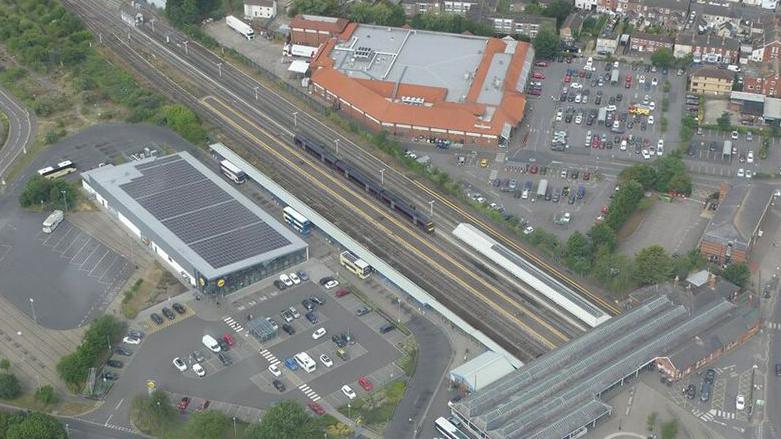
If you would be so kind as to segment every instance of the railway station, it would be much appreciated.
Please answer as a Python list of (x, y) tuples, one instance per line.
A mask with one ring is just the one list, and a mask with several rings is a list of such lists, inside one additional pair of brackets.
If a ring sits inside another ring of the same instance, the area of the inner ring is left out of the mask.
[(82, 184), (87, 193), (102, 207), (121, 222), (132, 235), (190, 284), (206, 294), (226, 294), (251, 284), (308, 259), (308, 245), (286, 227), (243, 195), (217, 174), (185, 151), (168, 156), (148, 158), (119, 165), (107, 165), (82, 173)]

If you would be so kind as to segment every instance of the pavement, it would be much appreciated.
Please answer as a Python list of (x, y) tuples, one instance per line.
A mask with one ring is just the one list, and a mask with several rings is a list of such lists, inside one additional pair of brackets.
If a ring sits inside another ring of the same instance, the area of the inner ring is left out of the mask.
[(36, 120), (33, 114), (28, 110), (14, 97), (4, 89), (0, 89), (0, 110), (7, 115), (9, 123), (9, 132), (4, 144), (0, 149), (0, 183), (5, 187), (6, 181), (6, 176), (8, 169), (16, 158), (22, 153), (26, 153), (35, 137), (36, 127)]

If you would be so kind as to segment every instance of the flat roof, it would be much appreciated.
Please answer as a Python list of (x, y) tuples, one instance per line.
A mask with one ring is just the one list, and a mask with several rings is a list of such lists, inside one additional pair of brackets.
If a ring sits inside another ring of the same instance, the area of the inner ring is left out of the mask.
[(185, 151), (175, 154), (158, 158), (149, 158), (118, 165), (109, 165), (84, 172), (82, 176), (92, 188), (105, 197), (115, 200), (119, 206), (112, 206), (134, 222), (137, 227), (144, 227), (156, 235), (168, 245), (204, 277), (211, 279), (261, 263), (307, 247), (306, 243), (202, 163)]
[(741, 182), (731, 186), (726, 195), (719, 205), (703, 234), (703, 240), (719, 242), (725, 245), (730, 242), (742, 248), (748, 245), (754, 232), (765, 213), (774, 189), (767, 184), (756, 182)]
[(611, 412), (612, 408), (600, 398), (601, 394), (648, 363), (686, 343), (693, 336), (721, 321), (736, 305), (717, 297), (694, 314), (666, 295), (662, 295), (604, 323), (591, 331), (561, 347), (540, 357), (453, 405), (453, 411), (487, 434), (490, 439), (523, 438), (557, 439), (565, 436), (583, 426)]
[[(348, 40), (336, 45), (329, 55), (333, 61), (334, 68), (351, 78), (377, 80), (447, 89), (445, 100), (451, 102), (457, 102), (468, 94), (476, 70), (482, 59), (488, 39), (483, 37), (432, 32), (401, 28), (373, 26), (361, 24), (357, 26)], [(509, 63), (504, 63), (505, 72)]]
[(486, 351), (469, 361), (453, 369), (449, 373), (452, 380), (460, 380), (466, 383), (472, 391), (478, 390), (490, 384), (511, 372), (515, 369), (512, 364), (504, 355), (491, 351)]

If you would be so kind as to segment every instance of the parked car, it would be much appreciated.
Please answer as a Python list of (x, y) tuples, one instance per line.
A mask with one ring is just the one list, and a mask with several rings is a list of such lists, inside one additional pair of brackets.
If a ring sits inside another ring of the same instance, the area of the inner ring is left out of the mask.
[(160, 325), (162, 324), (164, 320), (163, 319), (160, 315), (156, 313), (152, 313), (150, 316), (150, 319), (155, 323), (158, 325)]
[(325, 414), (325, 410), (324, 409), (319, 403), (312, 401), (310, 401), (307, 405), (316, 415), (321, 416)]
[(343, 385), (341, 389), (342, 393), (350, 400), (355, 399), (356, 395), (352, 388), (348, 385)]
[(379, 329), (380, 333), (383, 334), (390, 332), (396, 329), (396, 326), (392, 323), (387, 323), (382, 325)]
[(235, 341), (231, 334), (229, 333), (224, 333), (223, 337), (222, 337), (225, 342), (229, 347), (233, 347), (235, 345)]
[(301, 283), (301, 279), (299, 277), (296, 273), (289, 273), (288, 276), (295, 286)]
[(684, 390), (684, 394), (686, 395), (687, 399), (692, 400), (696, 397), (696, 386), (693, 384), (689, 384)]
[(319, 320), (318, 319), (317, 314), (313, 311), (305, 314), (306, 319), (312, 324), (317, 324)]
[(292, 315), (287, 308), (280, 313), (280, 315), (286, 323), (289, 323), (293, 321), (294, 319), (293, 315)]
[(274, 376), (277, 377), (281, 376), (281, 371), (276, 364), (273, 364), (268, 367), (268, 371)]
[(295, 334), (295, 330), (294, 327), (287, 323), (284, 323), (282, 326), (283, 331), (287, 333), (289, 335), (293, 335)]
[(141, 340), (142, 339), (129, 336), (127, 336), (123, 338), (123, 343), (134, 345), (137, 345), (141, 343)]
[(279, 280), (283, 282), (287, 287), (291, 287), (295, 284), (287, 274), (282, 274), (279, 276)]
[(299, 312), (297, 311), (295, 307), (291, 306), (289, 309), (290, 314), (296, 319), (300, 318), (301, 316)]
[(372, 311), (371, 308), (364, 306), (355, 311), (357, 316), (362, 316), (367, 314), (371, 312)]
[(184, 314), (186, 311), (185, 307), (181, 304), (176, 302), (172, 304), (172, 308), (175, 309), (173, 310), (180, 314)]
[(329, 368), (333, 366), (333, 360), (326, 354), (321, 354), (319, 358), (321, 362), (324, 366)]
[(362, 388), (368, 392), (373, 390), (373, 385), (369, 379), (365, 376), (361, 376), (358, 381)]
[(285, 385), (280, 380), (274, 379), (272, 383), (275, 388), (276, 389), (280, 392), (284, 392), (286, 389)]
[(712, 384), (715, 382), (716, 376), (716, 371), (713, 369), (707, 369), (705, 373), (704, 381), (709, 383)]
[(130, 329), (127, 334), (127, 336), (136, 338), (140, 338), (140, 339), (144, 338), (145, 334), (143, 331), (132, 329)]
[(336, 297), (343, 297), (351, 293), (350, 292), (350, 291), (346, 289), (339, 289), (335, 294)]
[(299, 369), (299, 367), (297, 363), (294, 358), (290, 357), (289, 357), (285, 359), (285, 366), (292, 371), (295, 371)]
[(279, 290), (285, 290), (287, 287), (283, 282), (277, 279), (278, 280), (274, 280), (273, 285)]
[(106, 361), (107, 366), (115, 368), (122, 368), (123, 366), (123, 362), (119, 360), (111, 359), (110, 359)]
[(170, 309), (166, 307), (163, 307), (161, 311), (164, 316), (169, 320), (173, 320), (175, 319), (175, 315), (173, 311)]
[(199, 350), (195, 350), (190, 355), (193, 362), (197, 363), (201, 363), (206, 361), (206, 359), (204, 355)]
[(116, 381), (119, 377), (119, 375), (113, 372), (109, 371), (105, 371), (102, 375), (103, 380), (110, 381)]
[(331, 339), (336, 344), (338, 348), (342, 348), (346, 346), (348, 342), (338, 335), (333, 335)]
[(186, 410), (189, 405), (191, 401), (190, 397), (185, 396), (177, 403), (176, 407), (181, 411), (182, 411)]
[(117, 347), (114, 349), (114, 353), (119, 355), (126, 356), (130, 356), (134, 353), (130, 350), (122, 347)]
[(326, 329), (321, 327), (314, 331), (312, 335), (312, 338), (316, 340), (321, 338), (326, 335), (327, 332)]
[(321, 306), (325, 304), (326, 303), (326, 299), (323, 297), (315, 295), (313, 295), (309, 300)]
[(312, 301), (308, 299), (304, 299), (301, 303), (303, 307), (309, 311), (313, 311), (315, 309), (316, 305)]
[(179, 357), (175, 357), (172, 362), (175, 367), (181, 372), (185, 372), (188, 368), (186, 363)]
[(205, 376), (205, 369), (198, 363), (194, 363), (192, 366), (193, 373), (194, 371), (198, 377), (202, 377)]
[(219, 359), (224, 366), (228, 366), (232, 365), (232, 361), (230, 357), (227, 353), (224, 352), (220, 352), (217, 354)]
[(745, 409), (745, 399), (744, 395), (740, 394), (739, 393), (736, 397), (736, 410), (737, 410), (741, 411)]

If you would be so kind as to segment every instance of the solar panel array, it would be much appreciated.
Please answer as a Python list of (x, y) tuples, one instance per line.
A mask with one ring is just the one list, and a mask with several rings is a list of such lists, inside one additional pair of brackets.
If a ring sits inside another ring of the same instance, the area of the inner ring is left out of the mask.
[(180, 156), (171, 156), (135, 166), (142, 176), (119, 186), (132, 198), (214, 268), (219, 268), (289, 245), (288, 240)]

